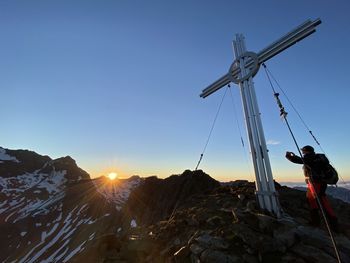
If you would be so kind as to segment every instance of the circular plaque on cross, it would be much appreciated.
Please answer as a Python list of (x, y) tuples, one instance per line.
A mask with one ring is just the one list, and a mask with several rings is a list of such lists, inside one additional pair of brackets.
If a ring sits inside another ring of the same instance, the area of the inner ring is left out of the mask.
[[(229, 69), (228, 76), (230, 80), (236, 84), (238, 84), (244, 81), (249, 79), (251, 77), (255, 76), (258, 71), (259, 67), (258, 58), (257, 54), (253, 52), (245, 52), (234, 61), (231, 65)], [(247, 71), (243, 76), (242, 71), (241, 63), (243, 63), (243, 68)], [(239, 70), (237, 74), (233, 74), (238, 68)]]

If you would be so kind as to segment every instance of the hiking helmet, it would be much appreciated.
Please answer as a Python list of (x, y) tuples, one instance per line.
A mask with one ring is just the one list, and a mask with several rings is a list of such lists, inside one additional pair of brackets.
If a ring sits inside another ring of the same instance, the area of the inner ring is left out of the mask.
[(314, 152), (314, 148), (312, 146), (308, 145), (307, 145), (302, 148), (300, 149), (303, 151), (310, 152)]

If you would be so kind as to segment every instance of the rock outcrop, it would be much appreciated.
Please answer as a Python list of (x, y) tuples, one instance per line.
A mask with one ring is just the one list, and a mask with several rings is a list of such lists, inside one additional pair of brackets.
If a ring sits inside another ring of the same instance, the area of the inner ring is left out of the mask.
[[(105, 262), (261, 262), (337, 262), (332, 244), (325, 227), (315, 228), (308, 225), (309, 214), (304, 192), (276, 185), (284, 212), (284, 216), (280, 219), (261, 213), (257, 206), (254, 193), (255, 188), (253, 183), (241, 181), (228, 185), (219, 187), (210, 192), (194, 195), (179, 205), (167, 220), (163, 220), (147, 226), (141, 226), (131, 229), (117, 237), (119, 250), (112, 253), (106, 253)], [(342, 262), (350, 262), (350, 244), (349, 221), (350, 209), (349, 205), (339, 200), (331, 199), (340, 220), (340, 232), (334, 234)]]
[(204, 194), (208, 193), (220, 185), (220, 183), (212, 178), (201, 170), (194, 171), (186, 170), (180, 175), (173, 175), (164, 179), (160, 179), (156, 177), (151, 177), (145, 178), (144, 182), (137, 187), (131, 194), (126, 204), (123, 209), (123, 215), (127, 216), (131, 215), (136, 219), (139, 224), (146, 225), (152, 224), (169, 217), (177, 207), (185, 202), (190, 196), (198, 194)]

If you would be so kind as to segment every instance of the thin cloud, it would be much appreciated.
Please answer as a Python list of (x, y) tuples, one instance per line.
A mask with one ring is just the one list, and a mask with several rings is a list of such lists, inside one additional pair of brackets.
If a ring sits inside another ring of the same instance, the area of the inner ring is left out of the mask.
[(273, 140), (269, 140), (265, 143), (268, 145), (278, 145), (282, 142)]

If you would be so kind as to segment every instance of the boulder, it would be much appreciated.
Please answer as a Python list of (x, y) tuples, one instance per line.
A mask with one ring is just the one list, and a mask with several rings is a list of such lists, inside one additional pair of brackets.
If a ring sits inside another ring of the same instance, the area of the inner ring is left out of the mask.
[(199, 262), (208, 263), (238, 263), (242, 262), (242, 259), (237, 256), (233, 255), (228, 255), (230, 254), (219, 251), (210, 249), (206, 249), (201, 255), (200, 258), (201, 261)]

